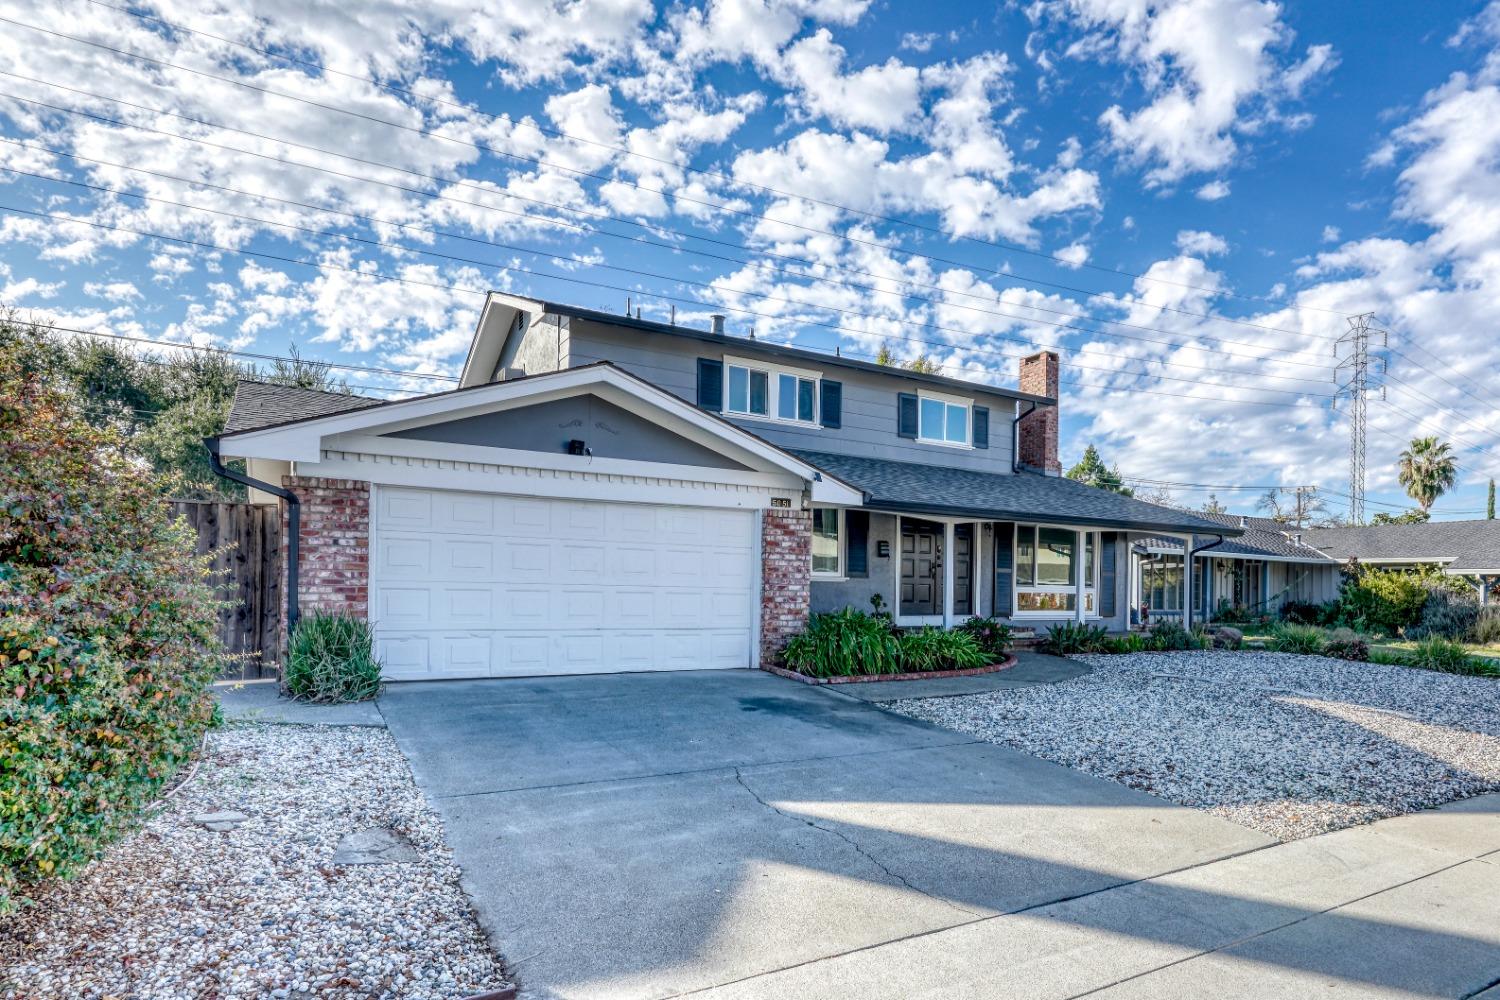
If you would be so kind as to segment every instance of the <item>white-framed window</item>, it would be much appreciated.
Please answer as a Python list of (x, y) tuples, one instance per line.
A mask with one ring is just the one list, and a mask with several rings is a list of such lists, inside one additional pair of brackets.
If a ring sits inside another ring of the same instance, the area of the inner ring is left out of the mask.
[(734, 415), (756, 417), (783, 422), (817, 426), (820, 385), (820, 373), (771, 365), (756, 361), (726, 357), (724, 362), (727, 372), (727, 390), (725, 398), (725, 413)]
[(971, 447), (972, 401), (962, 398), (924, 392), (918, 394), (918, 440), (956, 447)]
[(1083, 558), (1084, 582), (1083, 593), (1084, 611), (1087, 616), (1097, 616), (1097, 590), (1100, 577), (1097, 533), (1083, 532), (1083, 552), (1079, 553), (1079, 533), (1074, 529), (1041, 525), (1017, 524), (1015, 528), (1013, 587), (1015, 614), (1042, 616), (1075, 615), (1079, 597), (1075, 579), (1078, 558)]
[(839, 508), (815, 507), (813, 511), (812, 538), (811, 548), (812, 574), (817, 577), (842, 577), (844, 573), (844, 511)]
[(1181, 553), (1154, 552), (1140, 561), (1142, 597), (1153, 612), (1181, 612), (1183, 605), (1183, 570), (1184, 558)]

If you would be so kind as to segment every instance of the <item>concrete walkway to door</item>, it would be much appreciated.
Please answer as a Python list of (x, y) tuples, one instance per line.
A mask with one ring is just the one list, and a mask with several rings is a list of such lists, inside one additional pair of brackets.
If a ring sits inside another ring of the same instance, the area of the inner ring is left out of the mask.
[(746, 670), (393, 685), (379, 705), (446, 829), (484, 925), (532, 997), (1072, 997), (1100, 989), (1121, 997), (1473, 995), (1500, 976), (1500, 805), (1487, 799), (1282, 846), (1241, 827), (1029, 756), (891, 714), (837, 692)]

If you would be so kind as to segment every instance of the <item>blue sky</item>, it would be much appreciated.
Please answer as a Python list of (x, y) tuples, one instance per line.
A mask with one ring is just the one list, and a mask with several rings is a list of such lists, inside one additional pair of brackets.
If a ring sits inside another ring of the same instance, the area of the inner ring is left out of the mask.
[[(171, 0), (128, 8), (112, 0), (0, 3), (0, 206), (0, 304), (56, 325), (169, 342), (311, 357), (414, 374), (347, 373), (373, 396), (436, 388), (459, 369), (484, 288), (505, 288), (613, 311), (626, 303), (691, 324), (726, 310), (731, 330), (859, 355), (928, 355), (952, 374), (1013, 385), (1017, 357), (1041, 346), (1062, 353), (1064, 460), (1092, 442), (1128, 476), (1175, 483), (1320, 485), (1337, 512), (1348, 488), (1346, 401), (1334, 401), (1333, 343), (1351, 314), (1371, 312), (1389, 338), (1389, 378), (1370, 398), (1370, 512), (1407, 505), (1394, 481), (1395, 454), (1414, 434), (1439, 434), (1460, 452), (1460, 487), (1438, 505), (1441, 516), (1474, 516), (1500, 463), (1495, 304), (1500, 300), (1500, 7), (1481, 4), (1268, 3), (1257, 0), (1053, 0), (985, 5), (759, 0), (654, 7), (648, 0), (441, 0), (424, 4)], [(1216, 489), (1220, 501), (1248, 512), (1256, 491)], [(1173, 502), (1200, 505), (1209, 491), (1176, 485)]]

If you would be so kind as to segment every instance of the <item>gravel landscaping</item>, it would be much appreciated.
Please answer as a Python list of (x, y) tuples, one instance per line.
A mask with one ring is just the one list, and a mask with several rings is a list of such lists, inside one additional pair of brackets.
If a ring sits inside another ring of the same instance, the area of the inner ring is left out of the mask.
[(1493, 679), (1455, 676), (1406, 668), (1270, 652), (1196, 652), (1077, 656), (1095, 672), (1063, 683), (958, 697), (903, 700), (888, 706), (899, 712), (1006, 745), (1212, 813), (1283, 840), (1301, 838), (1500, 789), (1500, 683)]
[(507, 975), (478, 927), (443, 839), (442, 826), (415, 785), (394, 740), (382, 729), (239, 725), (211, 732), (201, 765), (139, 832), (118, 844), (75, 881), (51, 883), (37, 894), (36, 905), (0, 922), (0, 995), (10, 1000), (50, 997), (128, 1000), (176, 1000), (225, 997), (454, 998), (502, 988)]

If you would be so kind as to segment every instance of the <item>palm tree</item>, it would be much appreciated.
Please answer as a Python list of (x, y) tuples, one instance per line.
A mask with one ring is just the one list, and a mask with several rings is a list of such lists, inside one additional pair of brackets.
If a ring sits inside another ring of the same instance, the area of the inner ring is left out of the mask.
[(1438, 499), (1456, 484), (1457, 465), (1449, 443), (1439, 443), (1436, 436), (1413, 439), (1409, 447), (1400, 454), (1398, 465), (1398, 478), (1408, 495), (1427, 513)]

